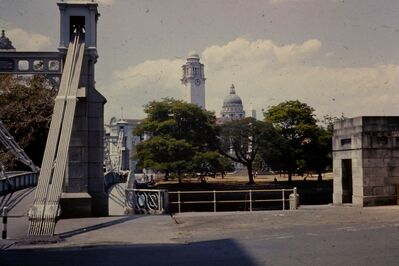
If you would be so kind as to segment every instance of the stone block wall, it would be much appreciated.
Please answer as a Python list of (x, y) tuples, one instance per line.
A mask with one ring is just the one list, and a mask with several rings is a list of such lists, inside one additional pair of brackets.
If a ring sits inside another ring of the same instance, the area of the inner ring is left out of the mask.
[(104, 189), (103, 157), (104, 155), (104, 119), (103, 119), (105, 99), (94, 87), (94, 65), (96, 56), (86, 51), (83, 62), (78, 95), (78, 100), (75, 113), (71, 139), (69, 150), (68, 167), (67, 169), (63, 194), (61, 200), (61, 207), (63, 211), (63, 217), (75, 217), (108, 216), (108, 197)]
[(344, 203), (344, 195), (343, 168), (342, 164), (343, 160), (351, 160), (352, 170), (352, 204), (360, 206), (370, 206), (396, 204), (396, 187), (399, 182), (399, 117), (358, 117), (337, 122), (334, 127), (333, 146), (334, 191), (333, 198), (334, 204), (340, 204)]

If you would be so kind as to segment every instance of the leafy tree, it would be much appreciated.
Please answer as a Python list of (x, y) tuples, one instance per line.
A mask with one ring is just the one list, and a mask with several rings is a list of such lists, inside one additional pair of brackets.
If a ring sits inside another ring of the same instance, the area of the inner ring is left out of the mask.
[(219, 172), (223, 178), (226, 172), (232, 171), (234, 170), (234, 166), (230, 160), (222, 156), (219, 152), (215, 151), (208, 151), (210, 152), (196, 153), (193, 159), (192, 170), (193, 173), (200, 173), (201, 176), (216, 176)]
[(322, 181), (322, 174), (327, 168), (332, 166), (332, 146), (333, 126), (336, 121), (344, 119), (343, 114), (340, 118), (328, 116), (324, 116), (322, 120), (320, 125), (315, 132), (315, 138), (313, 142), (307, 147), (306, 160), (308, 165), (308, 169), (317, 173), (318, 175), (318, 181)]
[(281, 161), (281, 167), (288, 172), (288, 180), (292, 182), (292, 175), (300, 165), (303, 165), (304, 159), (304, 148), (315, 140), (316, 136), (315, 135), (318, 129), (313, 113), (314, 109), (306, 104), (297, 100), (295, 101), (287, 101), (271, 107), (264, 113), (265, 121), (273, 124), (277, 131), (284, 139), (284, 140), (278, 148), (276, 152), (280, 155)]
[(254, 184), (253, 171), (253, 164), (256, 157), (260, 150), (267, 149), (271, 146), (271, 140), (277, 135), (271, 124), (266, 122), (258, 121), (252, 118), (245, 118), (245, 119), (233, 121), (221, 126), (219, 140), (219, 147), (221, 154), (222, 154), (233, 161), (243, 164), (247, 168), (249, 181), (248, 184)]
[(167, 137), (156, 136), (146, 141), (139, 143), (137, 146), (135, 157), (139, 160), (138, 165), (139, 167), (148, 168), (163, 172), (166, 180), (171, 173), (176, 173), (181, 181), (181, 176), (190, 169), (190, 165), (187, 162), (187, 158), (192, 158), (194, 155), (194, 151), (192, 145), (185, 140), (177, 140), (173, 138)]
[(318, 181), (322, 181), (322, 175), (326, 168), (332, 165), (332, 130), (329, 130), (321, 126), (319, 126), (316, 130), (312, 141), (306, 145), (304, 155), (307, 167), (306, 166), (307, 170), (316, 172), (318, 175)]
[[(220, 165), (216, 164), (216, 157), (212, 152), (216, 150), (216, 132), (213, 125), (216, 119), (213, 113), (206, 111), (195, 105), (172, 99), (165, 99), (162, 101), (153, 101), (146, 105), (144, 110), (148, 117), (135, 129), (134, 135), (146, 135), (151, 137), (138, 145), (136, 158), (139, 160), (139, 165), (147, 168), (151, 168), (165, 173), (166, 178), (171, 174), (177, 174), (180, 181), (183, 173), (194, 173), (192, 172), (206, 173), (216, 170)], [(204, 160), (210, 160), (206, 164)], [(178, 151), (182, 153), (174, 153)]]
[(183, 101), (167, 98), (162, 101), (153, 101), (146, 105), (144, 111), (147, 115), (147, 119), (146, 117), (135, 130), (134, 134), (139, 135), (146, 134), (152, 136), (168, 136), (177, 139), (184, 139), (195, 147), (202, 151), (214, 150), (216, 146), (216, 133), (213, 125), (216, 119), (213, 113), (204, 110), (194, 104), (186, 103)]
[(285, 170), (286, 165), (290, 163), (290, 154), (287, 152), (289, 151), (288, 142), (282, 136), (277, 134), (277, 136), (270, 141), (270, 145), (269, 149), (263, 149), (261, 150), (260, 155), (268, 167), (275, 171), (281, 172)]
[[(56, 94), (56, 90), (50, 90), (51, 86), (48, 80), (44, 76), (36, 75), (32, 77), (24, 77), (12, 75), (0, 75), (0, 119), (16, 141), (32, 160), (35, 164), (40, 166), (42, 159), (53, 110), (54, 98)], [(10, 169), (17, 167), (20, 168), (22, 165), (18, 163), (14, 157), (7, 153), (0, 144), (0, 160)]]

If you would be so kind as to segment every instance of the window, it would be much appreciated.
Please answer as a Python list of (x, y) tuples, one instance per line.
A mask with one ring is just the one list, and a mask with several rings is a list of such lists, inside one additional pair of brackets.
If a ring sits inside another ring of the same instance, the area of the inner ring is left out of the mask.
[(44, 61), (42, 60), (34, 60), (33, 63), (33, 70), (36, 71), (43, 71), (44, 67)]
[(345, 139), (341, 139), (341, 144), (342, 146), (346, 145), (350, 145), (351, 143), (351, 139), (349, 138)]

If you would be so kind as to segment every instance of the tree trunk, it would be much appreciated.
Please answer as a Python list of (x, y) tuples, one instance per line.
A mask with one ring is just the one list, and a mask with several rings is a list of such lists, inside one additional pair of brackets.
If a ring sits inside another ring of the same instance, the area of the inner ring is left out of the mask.
[(290, 168), (288, 171), (288, 182), (292, 182), (292, 171)]
[(254, 178), (253, 176), (253, 172), (252, 165), (250, 162), (247, 166), (248, 174), (249, 182), (247, 183), (248, 185), (255, 184)]

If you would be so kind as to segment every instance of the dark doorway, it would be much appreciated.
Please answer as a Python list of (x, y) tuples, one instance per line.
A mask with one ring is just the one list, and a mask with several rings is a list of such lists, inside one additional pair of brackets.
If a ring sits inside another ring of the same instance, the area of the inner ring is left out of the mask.
[(85, 24), (85, 17), (83, 16), (71, 16), (70, 19), (70, 41), (73, 41), (75, 36), (77, 33), (81, 34), (81, 36), (84, 42)]
[(350, 159), (343, 159), (342, 162), (342, 198), (343, 196), (342, 201), (344, 203), (352, 203), (352, 198), (353, 190), (352, 185), (353, 187), (352, 176), (352, 160)]

